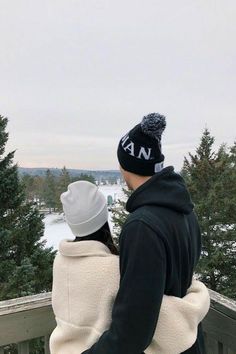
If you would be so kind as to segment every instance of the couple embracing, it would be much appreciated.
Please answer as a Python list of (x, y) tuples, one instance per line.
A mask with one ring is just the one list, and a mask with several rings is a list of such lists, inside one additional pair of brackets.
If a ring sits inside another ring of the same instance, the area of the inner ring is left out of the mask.
[(53, 275), (52, 303), (57, 325), (50, 338), (50, 354), (177, 354), (181, 353), (194, 354), (205, 354), (204, 341), (201, 322), (208, 312), (210, 303), (208, 291), (204, 284), (194, 278), (193, 274), (201, 253), (201, 235), (193, 204), (183, 179), (171, 166), (163, 167), (164, 157), (161, 146), (161, 137), (166, 125), (165, 117), (156, 113), (150, 113), (120, 140), (117, 152), (121, 172), (128, 186), (133, 192), (127, 202), (126, 207), (129, 214), (119, 237), (119, 252), (113, 242), (108, 222), (108, 215), (106, 199), (96, 186), (86, 181), (80, 181), (70, 184), (67, 191), (60, 196), (67, 223), (75, 236), (74, 240), (62, 240), (59, 245), (59, 252), (54, 260)]

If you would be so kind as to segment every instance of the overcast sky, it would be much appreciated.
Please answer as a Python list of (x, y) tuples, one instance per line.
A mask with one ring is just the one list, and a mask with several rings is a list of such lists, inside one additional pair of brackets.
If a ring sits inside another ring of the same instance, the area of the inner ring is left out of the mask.
[(10, 137), (7, 150), (17, 149), (16, 160), (22, 167), (58, 167), (100, 169), (117, 169), (116, 150), (119, 139), (148, 113), (158, 112), (167, 116), (167, 127), (162, 139), (163, 151), (166, 157), (166, 165), (174, 165), (177, 170), (181, 168), (184, 156), (198, 145), (203, 129), (207, 126), (216, 139), (216, 146), (225, 141), (231, 146), (236, 138), (236, 44), (236, 4), (235, 0), (57, 0), (0, 0), (0, 114), (8, 117)]

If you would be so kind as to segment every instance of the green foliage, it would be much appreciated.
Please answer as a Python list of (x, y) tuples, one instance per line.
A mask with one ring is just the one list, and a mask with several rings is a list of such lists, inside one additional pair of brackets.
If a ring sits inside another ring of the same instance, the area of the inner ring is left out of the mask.
[(54, 209), (55, 212), (56, 204), (56, 183), (54, 175), (51, 172), (49, 168), (46, 172), (46, 175), (44, 180), (43, 191), (43, 198), (46, 205), (50, 210), (51, 213), (51, 209)]
[[(21, 204), (23, 197), (22, 189), (19, 182), (17, 171), (17, 166), (12, 163), (13, 158), (14, 156), (14, 152), (11, 152), (4, 156), (3, 155), (5, 151), (5, 147), (8, 139), (8, 134), (6, 131), (7, 119), (0, 115), (0, 222), (1, 220), (1, 216), (5, 210), (10, 210), (16, 207)], [(11, 196), (11, 198), (8, 197)]]
[(44, 181), (42, 177), (38, 176), (33, 176), (26, 174), (24, 174), (21, 179), (21, 183), (22, 183), (27, 200), (31, 202), (32, 201), (38, 201), (36, 202), (40, 205), (42, 203), (43, 199), (44, 185)]
[(57, 211), (62, 211), (62, 205), (60, 199), (60, 195), (67, 190), (68, 185), (71, 183), (71, 178), (69, 173), (65, 166), (62, 168), (60, 175), (57, 180), (56, 187), (56, 207)]
[(96, 183), (95, 178), (91, 175), (86, 174), (82, 173), (79, 176), (75, 177), (74, 177), (70, 180), (73, 182), (77, 181), (82, 180), (90, 182), (94, 184)]
[(235, 221), (236, 209), (236, 144), (228, 150), (225, 144), (221, 145), (217, 152), (213, 150), (214, 139), (206, 128), (203, 134), (200, 144), (195, 154), (189, 154), (189, 159), (185, 158), (183, 167), (182, 174), (185, 179), (195, 206), (195, 210), (201, 227), (203, 241), (202, 254), (197, 270), (201, 278), (208, 287), (229, 297), (235, 298), (236, 290), (236, 225)]
[(51, 169), (48, 169), (45, 174), (45, 176), (33, 176), (25, 174), (22, 176), (21, 180), (28, 202), (36, 201), (39, 208), (48, 208), (50, 212), (52, 211), (62, 211), (62, 206), (60, 200), (60, 195), (67, 190), (68, 185), (73, 182), (80, 180), (85, 180), (95, 184), (95, 178), (91, 175), (83, 174), (83, 173), (76, 177), (72, 177), (66, 168), (64, 166), (60, 173), (54, 174)]
[(126, 207), (126, 202), (130, 195), (131, 195), (132, 191), (128, 189), (124, 188), (123, 187), (123, 192), (125, 196), (124, 200), (119, 199), (115, 206), (112, 209), (112, 221), (114, 225), (113, 230), (113, 235), (114, 241), (117, 247), (119, 247), (119, 241), (118, 243), (120, 233), (123, 226), (127, 218), (128, 214), (125, 207)]
[(64, 166), (62, 170), (61, 171), (61, 172), (58, 183), (58, 188), (60, 192), (60, 195), (61, 193), (66, 191), (68, 186), (71, 182), (71, 178), (70, 175), (65, 166)]
[(21, 296), (29, 295), (50, 290), (52, 281), (52, 266), (55, 254), (51, 248), (45, 248), (45, 242), (41, 241), (44, 231), (44, 226), (42, 218), (34, 204), (27, 201), (23, 191), (23, 185), (19, 182), (17, 166), (13, 164), (14, 151), (4, 156), (5, 147), (8, 137), (6, 132), (7, 118), (0, 116), (0, 300), (4, 300)]

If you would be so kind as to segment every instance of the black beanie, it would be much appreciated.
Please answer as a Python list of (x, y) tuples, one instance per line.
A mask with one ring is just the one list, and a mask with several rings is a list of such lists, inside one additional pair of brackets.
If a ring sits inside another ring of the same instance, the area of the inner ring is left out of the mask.
[(163, 167), (164, 156), (161, 150), (161, 136), (166, 126), (165, 116), (156, 113), (152, 113), (143, 117), (142, 122), (136, 126), (120, 140), (117, 152), (118, 160), (122, 168), (127, 171), (143, 176), (151, 176), (160, 171)]

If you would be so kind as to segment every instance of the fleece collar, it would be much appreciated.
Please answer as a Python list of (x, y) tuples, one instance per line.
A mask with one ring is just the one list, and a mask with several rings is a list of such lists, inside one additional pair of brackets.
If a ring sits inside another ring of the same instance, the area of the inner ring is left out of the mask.
[(59, 252), (64, 256), (69, 256), (73, 257), (82, 256), (110, 256), (111, 254), (110, 250), (109, 249), (106, 245), (99, 241), (91, 240), (84, 240), (76, 242), (71, 241), (73, 240), (71, 240), (67, 239), (63, 240), (59, 243)]

